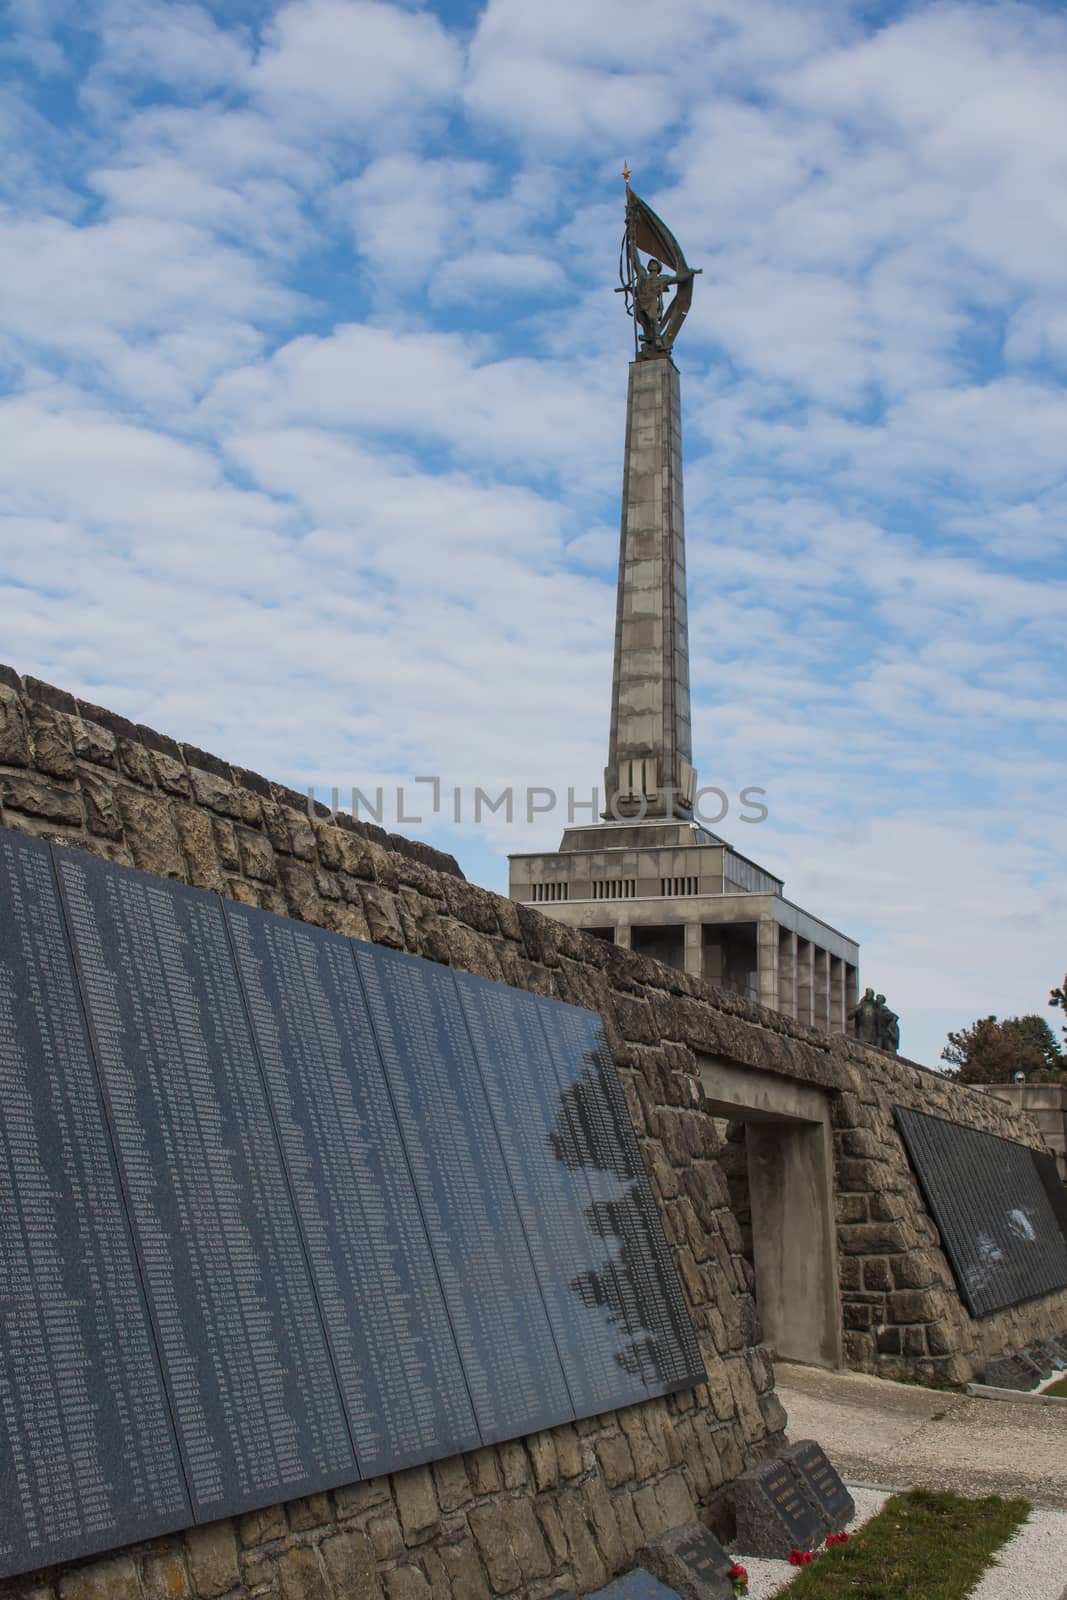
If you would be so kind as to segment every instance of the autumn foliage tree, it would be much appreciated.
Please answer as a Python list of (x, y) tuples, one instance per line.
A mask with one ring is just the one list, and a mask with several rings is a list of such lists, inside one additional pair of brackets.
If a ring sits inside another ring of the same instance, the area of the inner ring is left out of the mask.
[(1034, 1014), (1000, 1021), (993, 1015), (978, 1020), (969, 1027), (949, 1035), (941, 1058), (949, 1063), (948, 1075), (966, 1083), (1010, 1083), (1019, 1072), (1028, 1080), (1067, 1078), (1067, 1062), (1051, 1029), (1042, 1017)]

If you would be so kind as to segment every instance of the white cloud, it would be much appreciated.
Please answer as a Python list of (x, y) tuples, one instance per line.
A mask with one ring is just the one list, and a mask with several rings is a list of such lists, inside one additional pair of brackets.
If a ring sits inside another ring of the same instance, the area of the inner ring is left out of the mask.
[[(279, 777), (341, 784), (436, 770), (458, 782), (595, 784), (605, 755), (628, 329), (614, 293), (624, 157), (704, 273), (681, 341), (696, 749), (701, 774), (731, 791), (766, 783), (772, 818), (762, 828), (722, 827), (787, 878), (787, 893), (865, 941), (867, 971), (904, 1015), (905, 1045), (936, 1061), (939, 1029), (986, 1011), (1033, 1010), (1062, 963), (1063, 625), (1067, 551), (1064, 81), (1067, 25), (1056, 11), (1003, 1), (910, 8), (879, 28), (845, 0), (667, 0), (654, 12), (632, 0), (490, 0), (467, 32), (437, 11), (361, 0), (272, 0), (237, 8), (146, 0), (16, 1), (2, 69), (24, 66), (0, 99), (11, 156), (0, 178), (4, 487), (0, 541), (6, 651), (15, 664)], [(559, 817), (541, 827), (461, 834), (473, 857), (557, 841)]]

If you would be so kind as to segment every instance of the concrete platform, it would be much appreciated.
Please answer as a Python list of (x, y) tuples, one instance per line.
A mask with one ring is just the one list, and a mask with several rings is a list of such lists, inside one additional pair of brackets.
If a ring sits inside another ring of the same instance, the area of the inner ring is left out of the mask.
[(788, 1414), (789, 1437), (818, 1439), (845, 1482), (895, 1489), (917, 1487), (948, 1489), (970, 1496), (994, 1494), (1023, 1497), (1039, 1505), (1067, 1510), (1067, 1408), (986, 1399), (906, 1385), (863, 1375), (775, 1363), (777, 1393)]

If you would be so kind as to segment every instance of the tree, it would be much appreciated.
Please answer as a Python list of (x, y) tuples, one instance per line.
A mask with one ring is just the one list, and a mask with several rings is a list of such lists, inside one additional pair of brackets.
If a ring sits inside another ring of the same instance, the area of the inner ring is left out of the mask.
[(1041, 1076), (1063, 1067), (1064, 1063), (1052, 1032), (1041, 1017), (1014, 1018), (999, 1022), (994, 1014), (954, 1033), (950, 1032), (942, 1056), (952, 1067), (949, 1075), (965, 1083), (1009, 1083), (1020, 1071), (1028, 1078)]
[[(1048, 1003), (1050, 1007), (1060, 1007), (1067, 1015), (1067, 974), (1065, 974), (1062, 986), (1052, 989)], [(1062, 1030), (1067, 1040), (1067, 1024)]]
[(1023, 1017), (1006, 1020), (1001, 1026), (1018, 1037), (1023, 1044), (1034, 1047), (1041, 1052), (1045, 1071), (1055, 1074), (1061, 1072), (1067, 1065), (1055, 1035), (1045, 1019), (1034, 1013)]

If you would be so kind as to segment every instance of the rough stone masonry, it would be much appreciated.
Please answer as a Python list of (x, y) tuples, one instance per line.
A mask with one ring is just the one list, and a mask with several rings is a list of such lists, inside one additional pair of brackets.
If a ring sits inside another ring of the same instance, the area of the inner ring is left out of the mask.
[(539, 1600), (574, 1589), (587, 1593), (630, 1567), (647, 1539), (697, 1516), (729, 1535), (728, 1486), (745, 1467), (782, 1449), (784, 1423), (753, 1297), (753, 1271), (733, 1208), (714, 1119), (704, 1108), (699, 1062), (708, 1056), (820, 1087), (830, 1098), (834, 1130), (842, 1304), (849, 1361), (867, 1369), (961, 1383), (996, 1353), (1067, 1326), (1067, 1293), (973, 1323), (962, 1306), (891, 1121), (894, 1100), (1036, 1144), (1040, 1136), (1013, 1108), (837, 1035), (822, 1034), (695, 979), (589, 937), (466, 882), (451, 856), (342, 816), (309, 818), (302, 795), (0, 666), (0, 823), (263, 907), (601, 1011), (708, 1368), (708, 1382), (692, 1391), (432, 1464), (0, 1585), (2, 1600), (252, 1600), (480, 1600), (493, 1594)]

